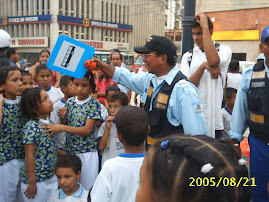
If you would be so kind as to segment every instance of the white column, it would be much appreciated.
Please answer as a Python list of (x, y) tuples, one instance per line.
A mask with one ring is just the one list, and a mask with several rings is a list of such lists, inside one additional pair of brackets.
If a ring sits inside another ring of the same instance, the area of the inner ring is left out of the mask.
[(50, 40), (50, 45), (49, 49), (52, 50), (58, 38), (59, 34), (58, 29), (59, 31), (59, 25), (57, 21), (57, 16), (59, 13), (59, 2), (54, 0), (50, 0), (50, 13), (52, 16), (52, 23), (50, 25), (50, 32), (49, 36)]

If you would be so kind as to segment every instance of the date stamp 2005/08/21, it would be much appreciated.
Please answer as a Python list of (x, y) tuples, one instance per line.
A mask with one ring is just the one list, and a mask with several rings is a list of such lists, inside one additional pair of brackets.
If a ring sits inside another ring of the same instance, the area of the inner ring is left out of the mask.
[(189, 185), (190, 186), (195, 186), (202, 187), (200, 186), (208, 187), (206, 186), (217, 187), (221, 186), (228, 187), (226, 186), (235, 187), (239, 187), (240, 185), (245, 186), (257, 186), (255, 183), (255, 178), (241, 177), (238, 179), (237, 179), (234, 177), (228, 178), (230, 177), (222, 177), (218, 178), (214, 177), (201, 177), (193, 178), (195, 177), (190, 177), (189, 180), (191, 181)]

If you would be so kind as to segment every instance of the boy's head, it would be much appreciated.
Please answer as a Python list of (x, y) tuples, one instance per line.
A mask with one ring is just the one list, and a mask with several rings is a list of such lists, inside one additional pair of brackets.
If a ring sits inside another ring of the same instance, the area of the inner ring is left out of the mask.
[(233, 60), (235, 59), (231, 60), (231, 62), (229, 64), (228, 71), (231, 72), (239, 72), (240, 68), (239, 65), (239, 61), (237, 60)]
[(75, 94), (74, 88), (73, 85), (73, 78), (69, 76), (65, 75), (63, 75), (60, 80), (60, 88), (62, 92), (63, 92), (65, 96), (69, 98), (74, 96)]
[(116, 85), (112, 85), (108, 87), (107, 88), (105, 94), (106, 95), (106, 99), (111, 95), (118, 91), (120, 91), (120, 90)]
[(50, 87), (51, 80), (52, 78), (52, 74), (51, 70), (47, 68), (46, 64), (41, 64), (36, 67), (36, 80), (39, 81), (39, 84), (41, 88), (46, 90), (47, 89)]
[(119, 111), (116, 116), (116, 123), (117, 133), (122, 137), (126, 144), (130, 145), (131, 146), (138, 146), (145, 143), (144, 142), (148, 133), (148, 117), (146, 112), (141, 108), (133, 106), (128, 105), (119, 110)]
[(116, 116), (116, 115), (120, 109), (124, 106), (128, 105), (128, 99), (127, 95), (122, 92), (118, 91), (120, 92), (116, 92), (111, 95), (107, 98), (108, 107), (108, 111), (111, 116)]
[(237, 91), (236, 89), (232, 88), (226, 88), (225, 91), (225, 102), (226, 106), (232, 109), (233, 109), (236, 97)]
[(33, 88), (34, 84), (34, 82), (32, 76), (29, 72), (24, 70), (19, 70), (21, 71), (22, 79), (22, 87), (24, 92), (26, 88)]
[(59, 187), (64, 191), (66, 195), (72, 195), (78, 188), (79, 187), (77, 183), (80, 177), (81, 173), (81, 169), (82, 165), (81, 161), (79, 157), (73, 154), (65, 154), (67, 155), (60, 156), (57, 161), (55, 166), (56, 174), (58, 181)]

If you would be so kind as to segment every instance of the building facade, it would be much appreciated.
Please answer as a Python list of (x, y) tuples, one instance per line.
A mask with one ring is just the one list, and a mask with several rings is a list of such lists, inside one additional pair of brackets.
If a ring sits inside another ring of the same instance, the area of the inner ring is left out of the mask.
[(12, 40), (12, 47), (17, 47), (22, 57), (33, 58), (36, 60), (39, 52), (43, 49), (47, 49), (52, 50), (58, 37), (63, 34), (71, 37), (92, 46), (98, 51), (109, 51), (114, 47), (126, 52), (132, 52), (134, 46), (139, 46), (144, 45), (145, 41), (153, 34), (164, 35), (164, 27), (165, 19), (164, 15), (165, 9), (164, 5), (158, 2), (147, 0), (53, 0), (0, 0), (0, 27), (10, 33)]
[(205, 12), (210, 18), (214, 20), (214, 32), (212, 38), (222, 44), (225, 44), (230, 46), (233, 52), (233, 59), (252, 61), (255, 62), (257, 57), (259, 53), (259, 46), (261, 33), (264, 27), (269, 25), (268, 19), (269, 11), (269, 0), (252, 0), (244, 1), (230, 0), (220, 3), (213, 0), (196, 0), (196, 13)]

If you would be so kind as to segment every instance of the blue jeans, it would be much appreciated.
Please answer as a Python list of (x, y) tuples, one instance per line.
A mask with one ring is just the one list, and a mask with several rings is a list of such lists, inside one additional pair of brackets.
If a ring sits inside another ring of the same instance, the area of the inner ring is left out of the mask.
[(250, 174), (251, 178), (255, 178), (255, 184), (258, 186), (253, 186), (252, 189), (252, 201), (255, 202), (268, 202), (269, 198), (267, 190), (267, 184), (269, 181), (269, 146), (256, 139), (252, 134), (250, 134), (248, 140), (250, 148)]

